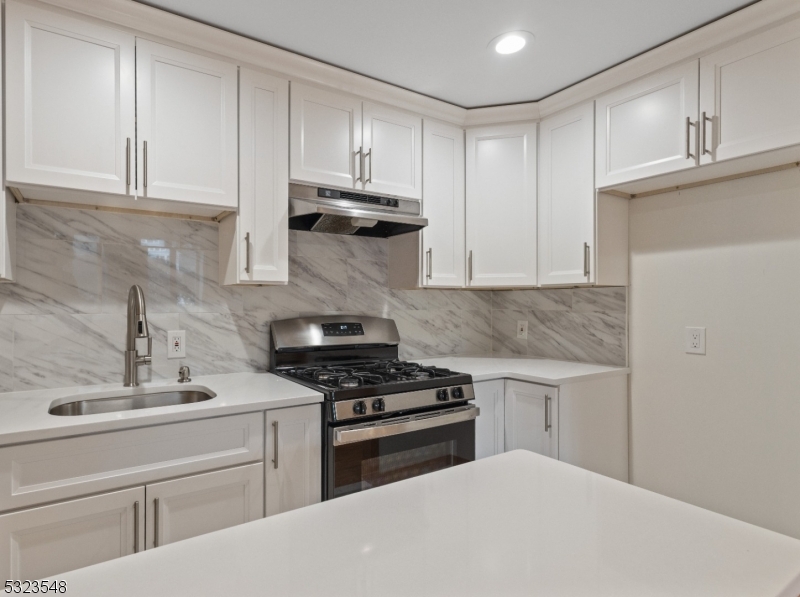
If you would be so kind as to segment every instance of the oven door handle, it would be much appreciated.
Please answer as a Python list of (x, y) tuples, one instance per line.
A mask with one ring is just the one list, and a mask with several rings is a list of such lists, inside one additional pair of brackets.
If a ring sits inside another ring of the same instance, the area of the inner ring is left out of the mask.
[(416, 431), (462, 422), (473, 420), (480, 414), (480, 408), (472, 406), (457, 412), (394, 424), (370, 427), (337, 429), (334, 433), (334, 446), (338, 446)]

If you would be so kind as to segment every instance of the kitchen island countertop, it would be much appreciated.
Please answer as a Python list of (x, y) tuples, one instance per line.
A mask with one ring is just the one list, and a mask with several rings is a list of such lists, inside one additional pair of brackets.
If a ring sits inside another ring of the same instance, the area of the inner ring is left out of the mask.
[(641, 597), (645, 596), (706, 597), (796, 597), (800, 592), (800, 541), (529, 452), (515, 451), (381, 487), (60, 575), (68, 584), (69, 593), (85, 597), (207, 595), (334, 597), (339, 596), (500, 596)]

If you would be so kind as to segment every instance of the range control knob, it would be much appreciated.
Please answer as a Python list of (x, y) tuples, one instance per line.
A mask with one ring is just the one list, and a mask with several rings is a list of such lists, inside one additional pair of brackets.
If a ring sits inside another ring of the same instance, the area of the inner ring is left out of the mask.
[(353, 412), (358, 415), (362, 415), (366, 414), (366, 405), (364, 401), (358, 401), (353, 404)]
[(385, 406), (384, 399), (382, 398), (376, 398), (372, 403), (372, 408), (373, 412), (381, 412), (385, 411)]
[(442, 401), (448, 401), (449, 399), (449, 394), (447, 388), (442, 388), (444, 389), (439, 389), (436, 394), (436, 396), (437, 400)]
[(459, 387), (457, 387), (452, 389), (452, 395), (454, 399), (463, 399), (464, 395), (463, 388)]

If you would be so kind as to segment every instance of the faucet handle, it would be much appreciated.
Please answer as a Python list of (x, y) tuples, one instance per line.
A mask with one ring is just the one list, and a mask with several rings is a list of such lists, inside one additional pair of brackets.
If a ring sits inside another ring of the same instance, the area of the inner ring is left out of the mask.
[(179, 369), (179, 377), (177, 381), (181, 383), (191, 382), (190, 373), (190, 368), (187, 366), (181, 366)]

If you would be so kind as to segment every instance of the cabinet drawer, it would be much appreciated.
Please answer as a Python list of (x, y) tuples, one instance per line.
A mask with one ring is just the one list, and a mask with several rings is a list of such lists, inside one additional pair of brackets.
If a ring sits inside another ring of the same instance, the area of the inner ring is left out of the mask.
[(0, 511), (44, 503), (136, 484), (140, 484), (263, 459), (263, 413), (247, 414), (92, 435), (17, 446), (0, 449)]

